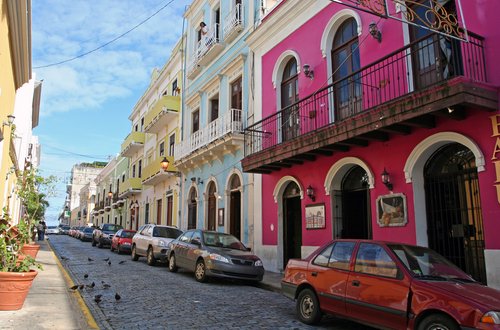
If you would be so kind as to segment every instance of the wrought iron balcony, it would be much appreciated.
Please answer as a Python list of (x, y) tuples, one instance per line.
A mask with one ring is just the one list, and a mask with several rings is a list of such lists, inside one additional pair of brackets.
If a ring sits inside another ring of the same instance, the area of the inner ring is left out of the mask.
[(135, 153), (143, 148), (145, 139), (145, 133), (143, 132), (131, 132), (125, 139), (121, 146), (121, 156), (124, 157), (130, 157)]
[(224, 36), (224, 43), (228, 43), (235, 39), (238, 34), (242, 31), (243, 27), (243, 4), (236, 4), (232, 11), (227, 15), (224, 21), (224, 30), (223, 28)]
[(178, 116), (180, 108), (180, 97), (178, 96), (165, 95), (158, 99), (158, 100), (149, 111), (145, 114), (145, 125), (144, 132), (158, 134), (170, 121), (175, 119)]
[(479, 35), (469, 33), (470, 41), (466, 43), (451, 41), (439, 35), (431, 35), (416, 41), (353, 73), (340, 79), (270, 116), (246, 128), (244, 132), (245, 144), (245, 157), (242, 162), (244, 171), (251, 172), (269, 173), (284, 167), (315, 159), (316, 155), (329, 155), (336, 151), (347, 151), (352, 146), (367, 146), (370, 140), (387, 140), (390, 134), (410, 134), (412, 127), (433, 127), (435, 116), (445, 116), (457, 119), (463, 119), (467, 107), (472, 105), (484, 109), (492, 110), (498, 107), (498, 98), (492, 87), (487, 85), (483, 40)]
[(237, 148), (237, 145), (242, 142), (243, 135), (242, 134), (244, 125), (243, 118), (243, 112), (239, 109), (232, 109), (203, 128), (194, 133), (188, 138), (175, 146), (175, 163), (177, 167), (183, 162), (194, 157), (202, 156), (209, 160), (206, 156), (211, 153), (215, 157), (219, 157), (224, 151), (223, 149), (231, 151), (233, 148)]

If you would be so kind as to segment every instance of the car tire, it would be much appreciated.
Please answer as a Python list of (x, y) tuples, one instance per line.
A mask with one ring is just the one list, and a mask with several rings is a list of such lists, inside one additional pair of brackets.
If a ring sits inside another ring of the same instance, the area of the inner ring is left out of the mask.
[(138, 261), (139, 257), (136, 252), (136, 249), (135, 244), (132, 248), (131, 255), (131, 259), (134, 261)]
[(169, 261), (168, 268), (170, 272), (177, 272), (178, 270), (178, 268), (176, 264), (175, 255), (172, 253), (169, 258)]
[(154, 266), (156, 263), (156, 259), (154, 257), (152, 246), (151, 248), (150, 246), (147, 252), (147, 264), (151, 266)]
[(314, 291), (310, 289), (304, 289), (299, 293), (298, 298), (296, 304), (296, 310), (299, 320), (304, 323), (309, 325), (313, 325), (318, 323), (321, 319), (322, 315), (320, 308), (318, 299)]
[(96, 243), (93, 237), (92, 240), (92, 246), (95, 247), (96, 245)]
[(195, 280), (202, 283), (207, 281), (206, 268), (205, 264), (203, 260), (198, 260), (195, 267)]
[(458, 324), (454, 320), (447, 316), (443, 314), (431, 314), (423, 319), (418, 325), (417, 330), (458, 330), (459, 328)]

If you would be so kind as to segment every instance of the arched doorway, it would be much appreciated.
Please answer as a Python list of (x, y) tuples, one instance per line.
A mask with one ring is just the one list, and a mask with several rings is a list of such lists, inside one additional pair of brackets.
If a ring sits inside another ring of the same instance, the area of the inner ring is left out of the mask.
[(334, 228), (333, 238), (345, 238), (372, 239), (371, 217), (369, 191), (369, 180), (368, 175), (364, 169), (358, 165), (353, 165), (346, 173), (342, 179), (341, 190), (337, 191), (333, 191), (334, 209)]
[(335, 120), (342, 120), (362, 111), (362, 87), (360, 74), (351, 75), (360, 69), (360, 58), (358, 44), (357, 23), (354, 18), (349, 18), (341, 24), (334, 37), (332, 48), (332, 69), (333, 81), (338, 83), (334, 86), (335, 92)]
[(190, 190), (189, 194), (188, 205), (188, 228), (186, 229), (195, 229), (197, 226), (197, 193), (195, 188), (194, 187)]
[(300, 187), (294, 182), (290, 182), (285, 189), (283, 195), (283, 264), (285, 267), (289, 259), (294, 258), (301, 258), (302, 234), (302, 213), (301, 206)]
[(299, 107), (290, 107), (291, 105), (296, 103), (299, 99), (298, 88), (298, 80), (297, 63), (296, 59), (292, 57), (287, 63), (284, 69), (281, 84), (281, 109), (283, 109), (281, 120), (281, 132), (282, 142), (295, 138), (300, 134), (300, 130)]
[(240, 179), (238, 175), (234, 174), (230, 181), (230, 190), (231, 188), (230, 197), (230, 209), (229, 213), (230, 217), (229, 222), (230, 220), (229, 227), (229, 233), (241, 240), (241, 190), (240, 192), (241, 187), (241, 183)]
[(217, 198), (215, 194), (216, 192), (216, 187), (214, 182), (212, 181), (209, 185), (208, 189), (207, 220), (207, 229), (210, 230), (216, 230), (217, 203)]
[(427, 223), (427, 230), (429, 246), (450, 260), (456, 265), (479, 281), (486, 283), (486, 274), (484, 256), (484, 237), (482, 213), (477, 169), (474, 155), (470, 149), (458, 143), (451, 143), (436, 151), (428, 160), (424, 168), (424, 177)]

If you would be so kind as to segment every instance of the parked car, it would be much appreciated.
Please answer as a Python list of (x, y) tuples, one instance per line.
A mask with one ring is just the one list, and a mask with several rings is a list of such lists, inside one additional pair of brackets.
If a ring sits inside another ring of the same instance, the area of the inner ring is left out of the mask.
[(175, 227), (162, 225), (148, 224), (141, 227), (137, 233), (132, 237), (132, 250), (131, 254), (134, 261), (137, 261), (140, 256), (147, 257), (147, 261), (148, 265), (155, 265), (156, 261), (159, 260), (163, 262), (167, 260), (167, 247), (170, 242), (181, 235), (183, 232)]
[(232, 235), (213, 231), (197, 230), (189, 230), (169, 245), (168, 255), (169, 261), (169, 270), (174, 273), (179, 268), (184, 268), (194, 272), (196, 281), (205, 282), (208, 277), (217, 277), (248, 280), (255, 281), (261, 281), (264, 274), (264, 268), (261, 260), (255, 255), (236, 238)]
[(116, 250), (119, 254), (125, 252), (130, 253), (131, 251), (132, 241), (132, 237), (135, 235), (136, 231), (134, 230), (120, 229), (120, 230), (116, 232), (111, 241), (110, 249), (112, 251)]
[(81, 234), (80, 235), (80, 240), (83, 241), (92, 241), (93, 234), (94, 228), (90, 227), (84, 227)]
[(82, 239), (81, 238), (83, 235), (83, 230), (87, 227), (81, 226), (77, 228), (75, 233), (74, 237), (78, 239)]
[(123, 228), (122, 226), (114, 224), (103, 224), (102, 227), (95, 227), (93, 234), (92, 242), (92, 246), (96, 246), (96, 245), (100, 248), (104, 247), (106, 245), (111, 245), (111, 241), (115, 233), (119, 230)]
[(64, 225), (60, 226), (59, 225), (60, 233), (61, 234), (68, 235), (70, 230), (70, 226)]
[(50, 235), (48, 234), (52, 234), (56, 235), (60, 233), (60, 230), (58, 226), (47, 226), (46, 231), (45, 229), (45, 234)]
[(366, 240), (334, 240), (318, 249), (304, 260), (292, 259), (287, 264), (282, 282), (282, 291), (287, 297), (296, 300), (296, 311), (300, 320), (307, 324), (316, 324), (324, 312), (379, 328), (431, 330), (429, 329), (500, 329), (500, 291), (494, 289), (477, 282), (445, 258), (429, 248), (403, 244)]

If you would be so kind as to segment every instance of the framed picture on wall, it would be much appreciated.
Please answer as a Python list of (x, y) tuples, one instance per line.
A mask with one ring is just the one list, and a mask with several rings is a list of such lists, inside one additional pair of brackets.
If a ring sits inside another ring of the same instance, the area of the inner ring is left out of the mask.
[(219, 208), (218, 211), (218, 226), (224, 226), (224, 208)]
[(406, 198), (404, 194), (398, 193), (399, 194), (382, 195), (377, 198), (377, 220), (378, 224), (382, 227), (389, 226), (405, 226), (407, 222)]
[(317, 204), (307, 205), (305, 209), (306, 223), (306, 229), (316, 229), (325, 228), (325, 204), (323, 203), (321, 204)]

